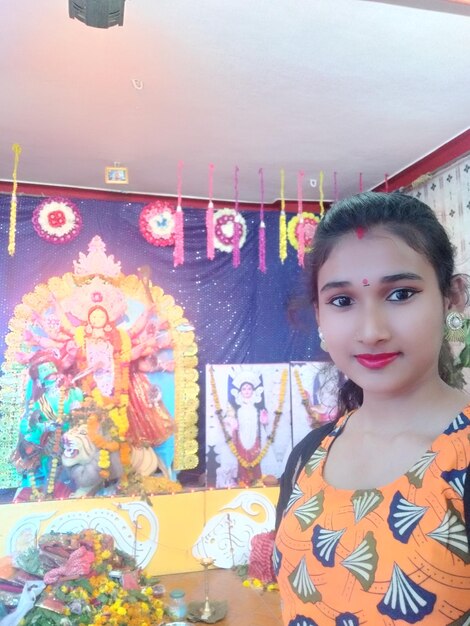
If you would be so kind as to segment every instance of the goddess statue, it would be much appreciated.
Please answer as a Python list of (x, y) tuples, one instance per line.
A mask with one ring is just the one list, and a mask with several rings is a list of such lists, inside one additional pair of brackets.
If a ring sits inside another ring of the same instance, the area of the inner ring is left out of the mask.
[[(88, 254), (80, 253), (78, 261), (74, 261), (74, 273), (63, 276), (59, 290), (51, 278), (45, 302), (41, 308), (30, 308), (29, 319), (22, 325), (21, 348), (14, 353), (18, 361), (29, 366), (28, 397), (30, 408), (22, 420), (20, 439), (12, 459), (19, 470), (26, 470), (25, 460), (21, 453), (25, 442), (44, 448), (59, 419), (59, 414), (68, 416), (70, 411), (88, 398), (109, 416), (112, 425), (111, 437), (134, 448), (154, 448), (158, 456), (160, 446), (166, 451), (160, 456), (158, 466), (165, 475), (171, 477), (174, 447), (175, 420), (165, 404), (170, 394), (161, 384), (171, 385), (174, 394), (175, 340), (190, 347), (191, 354), (195, 354), (190, 335), (183, 341), (179, 339), (181, 333), (193, 330), (174, 304), (170, 321), (161, 311), (166, 311), (173, 301), (170, 296), (163, 296), (165, 306), (156, 306), (147, 275), (124, 278), (118, 261), (106, 254), (104, 242), (97, 236), (89, 243)], [(38, 476), (48, 474), (42, 453), (27, 469)], [(100, 449), (99, 441), (92, 441), (94, 430), (88, 428), (90, 441)], [(67, 430), (69, 421), (65, 420), (60, 432)], [(106, 454), (99, 456), (106, 464)], [(196, 362), (191, 355), (191, 364)], [(189, 386), (194, 386), (193, 377)], [(127, 292), (121, 287), (126, 284)]]

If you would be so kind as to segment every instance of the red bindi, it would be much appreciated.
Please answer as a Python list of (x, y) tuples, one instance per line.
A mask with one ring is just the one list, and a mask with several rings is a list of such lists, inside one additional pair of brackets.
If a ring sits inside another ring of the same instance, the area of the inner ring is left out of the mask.
[(370, 286), (370, 284), (367, 278), (364, 278), (362, 281), (363, 286)]
[(366, 229), (365, 228), (360, 226), (356, 230), (356, 232), (358, 239), (362, 239), (363, 238), (366, 231)]

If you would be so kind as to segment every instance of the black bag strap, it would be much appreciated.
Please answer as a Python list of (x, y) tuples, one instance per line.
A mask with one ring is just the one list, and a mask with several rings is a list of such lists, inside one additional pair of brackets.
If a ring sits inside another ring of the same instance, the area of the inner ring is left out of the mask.
[(469, 550), (470, 552), (470, 464), (469, 464), (465, 478), (463, 499), (464, 503), (464, 520), (468, 542)]
[(314, 429), (303, 438), (292, 450), (288, 458), (285, 469), (280, 479), (280, 492), (276, 510), (276, 531), (281, 521), (282, 516), (299, 475), (304, 466), (323, 440), (335, 427), (337, 421), (334, 421)]

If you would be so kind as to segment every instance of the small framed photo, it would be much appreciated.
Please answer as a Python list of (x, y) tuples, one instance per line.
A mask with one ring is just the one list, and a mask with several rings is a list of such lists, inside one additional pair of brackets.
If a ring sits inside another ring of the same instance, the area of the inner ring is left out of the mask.
[(105, 182), (108, 184), (128, 184), (128, 167), (113, 166), (111, 167), (105, 167)]

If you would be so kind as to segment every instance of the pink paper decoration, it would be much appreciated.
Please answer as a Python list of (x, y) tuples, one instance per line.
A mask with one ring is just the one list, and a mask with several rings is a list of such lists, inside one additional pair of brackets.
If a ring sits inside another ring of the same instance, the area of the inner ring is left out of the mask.
[(264, 181), (263, 168), (259, 168), (260, 184), (260, 193), (261, 197), (260, 212), (259, 239), (259, 268), (261, 272), (266, 273), (266, 226), (264, 220)]
[[(236, 226), (236, 218), (234, 224), (233, 241), (232, 265), (236, 268), (240, 266), (240, 235), (239, 230)], [(235, 201), (235, 205), (234, 209), (236, 214), (240, 213), (239, 212), (239, 196), (238, 183), (239, 167), (235, 165), (234, 179)]]
[(214, 215), (213, 192), (213, 178), (214, 164), (211, 163), (209, 166), (209, 198), (208, 207), (206, 213), (206, 221), (207, 243), (207, 259), (213, 260), (215, 255), (214, 244)]
[(177, 194), (178, 195), (177, 206), (175, 217), (175, 246), (173, 255), (174, 261), (174, 267), (184, 264), (184, 221), (182, 205), (182, 171), (184, 163), (181, 160), (178, 164), (178, 171)]

